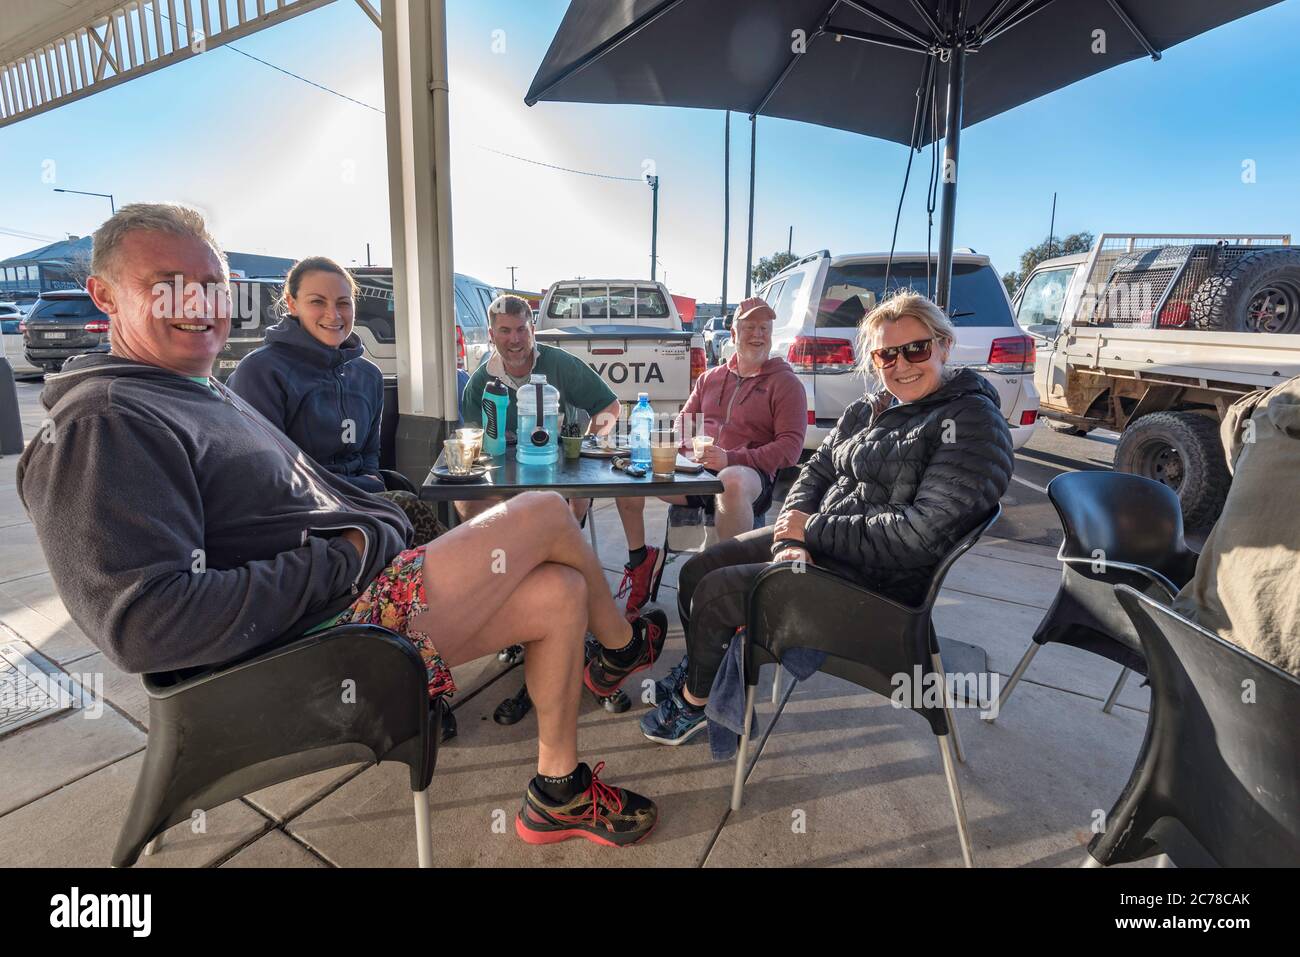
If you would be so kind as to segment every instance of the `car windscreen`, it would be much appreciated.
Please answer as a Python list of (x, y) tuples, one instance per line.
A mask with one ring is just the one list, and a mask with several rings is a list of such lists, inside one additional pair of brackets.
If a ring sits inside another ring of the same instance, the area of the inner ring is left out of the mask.
[(379, 343), (395, 343), (395, 303), (391, 276), (361, 275), (356, 277), (358, 287), (355, 302), (355, 324), (369, 330)]
[(622, 285), (600, 285), (558, 287), (551, 298), (547, 313), (548, 318), (576, 320), (584, 324), (599, 323), (614, 323), (634, 319), (663, 319), (670, 315), (666, 299), (658, 287)]
[[(816, 326), (832, 328), (856, 327), (865, 315), (884, 298), (886, 263), (849, 264), (829, 267), (817, 311)], [(954, 263), (951, 290), (950, 319), (955, 327), (1013, 326), (1015, 323), (996, 272), (988, 265), (976, 263)], [(895, 262), (889, 269), (889, 290), (910, 289), (923, 295), (934, 288), (935, 272), (932, 264), (928, 278), (925, 262)]]
[(89, 298), (72, 298), (70, 299), (52, 299), (39, 301), (29, 317), (29, 321), (49, 321), (76, 320), (96, 318), (105, 318), (103, 314)]

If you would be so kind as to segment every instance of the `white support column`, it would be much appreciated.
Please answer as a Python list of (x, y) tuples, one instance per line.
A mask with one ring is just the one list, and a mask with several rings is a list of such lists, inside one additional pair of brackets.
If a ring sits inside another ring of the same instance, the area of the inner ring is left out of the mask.
[(454, 322), (445, 0), (382, 0), (383, 65), (399, 389), (399, 420), (396, 453), (398, 470), (419, 482), (432, 464), (448, 421), (456, 420), (455, 333)]

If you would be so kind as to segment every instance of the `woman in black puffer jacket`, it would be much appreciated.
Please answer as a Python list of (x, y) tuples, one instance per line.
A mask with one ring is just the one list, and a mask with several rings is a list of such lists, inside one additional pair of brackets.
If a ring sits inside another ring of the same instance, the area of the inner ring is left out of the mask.
[(1013, 465), (1012, 439), (993, 387), (976, 372), (945, 367), (956, 334), (948, 318), (930, 300), (908, 291), (891, 297), (862, 320), (858, 345), (863, 364), (871, 363), (885, 388), (850, 405), (806, 465), (787, 496), (777, 524), (717, 544), (685, 564), (679, 577), (679, 606), (687, 640), (689, 665), (682, 686), (641, 724), (648, 739), (677, 744), (703, 727), (702, 708), (734, 631), (745, 624), (746, 598), (754, 578), (773, 561), (800, 560), (816, 564), (905, 604), (920, 602), (939, 560), (993, 510), (1010, 482)]

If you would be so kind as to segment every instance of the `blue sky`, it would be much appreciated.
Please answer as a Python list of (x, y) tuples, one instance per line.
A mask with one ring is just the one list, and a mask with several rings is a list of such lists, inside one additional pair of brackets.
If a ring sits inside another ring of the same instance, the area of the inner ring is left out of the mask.
[[(1300, 73), (1293, 40), (1300, 32), (1300, 0), (1288, 1), (1171, 49), (1160, 62), (1131, 62), (964, 131), (956, 242), (989, 254), (1000, 272), (1015, 268), (1021, 250), (1045, 238), (1055, 189), (1058, 235), (1080, 230), (1300, 232), (1300, 129), (1294, 108)], [(295, 257), (320, 253), (364, 264), (368, 241), (375, 263), (390, 263), (382, 115), (283, 75), (230, 50), (220, 49), (0, 131), (0, 226), (56, 238), (90, 232), (107, 213), (106, 200), (52, 193), (52, 185), (115, 193), (118, 202), (172, 199), (207, 210), (218, 238), (230, 249)], [(563, 0), (448, 0), (455, 269), (506, 286), (514, 264), (519, 286), (533, 289), (573, 276), (637, 277), (648, 273), (650, 198), (646, 185), (569, 174), (503, 157), (492, 149), (547, 163), (636, 178), (650, 159), (661, 177), (659, 255), (672, 291), (716, 302), (721, 290), (723, 114), (708, 111), (547, 103), (527, 108), (521, 101), (567, 5)], [(760, 119), (755, 256), (784, 248), (792, 224), (795, 251), (857, 252), (888, 248), (906, 156), (905, 147), (783, 120)], [(381, 109), (380, 34), (351, 0), (341, 1), (235, 43), (245, 51)], [(733, 113), (730, 296), (743, 289), (749, 123)], [(918, 157), (900, 229), (899, 248), (925, 248), (925, 159)], [(0, 235), (0, 258), (41, 243)], [(1255, 182), (1243, 183), (1242, 165), (1254, 160)]]

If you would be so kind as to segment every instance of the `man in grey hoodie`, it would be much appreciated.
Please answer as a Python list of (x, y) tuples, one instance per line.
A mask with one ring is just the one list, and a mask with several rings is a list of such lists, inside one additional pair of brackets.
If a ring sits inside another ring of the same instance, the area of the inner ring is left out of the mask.
[(629, 624), (614, 604), (602, 570), (562, 498), (549, 493), (523, 494), (430, 543), (411, 543), (412, 527), (398, 508), (323, 470), (247, 403), (211, 378), (212, 365), (230, 330), (228, 265), (198, 212), (176, 205), (132, 204), (119, 211), (95, 232), (89, 294), (111, 321), (111, 353), (76, 357), (47, 381), (41, 398), (49, 416), (20, 459), (18, 487), (69, 615), (116, 665), (134, 673), (220, 664), (339, 621), (382, 623), (413, 641), (427, 664), (432, 695), (455, 689), (448, 669), (512, 644), (530, 644), (525, 669), (539, 721), (539, 770), (528, 786), (515, 830), (532, 844), (582, 837), (604, 844), (630, 844), (647, 836), (658, 815), (653, 801), (599, 781), (596, 771), (577, 761), (576, 726), (583, 660), (583, 635), (589, 628), (603, 647), (594, 664), (612, 684), (653, 663), (665, 639), (664, 613), (655, 610)]

